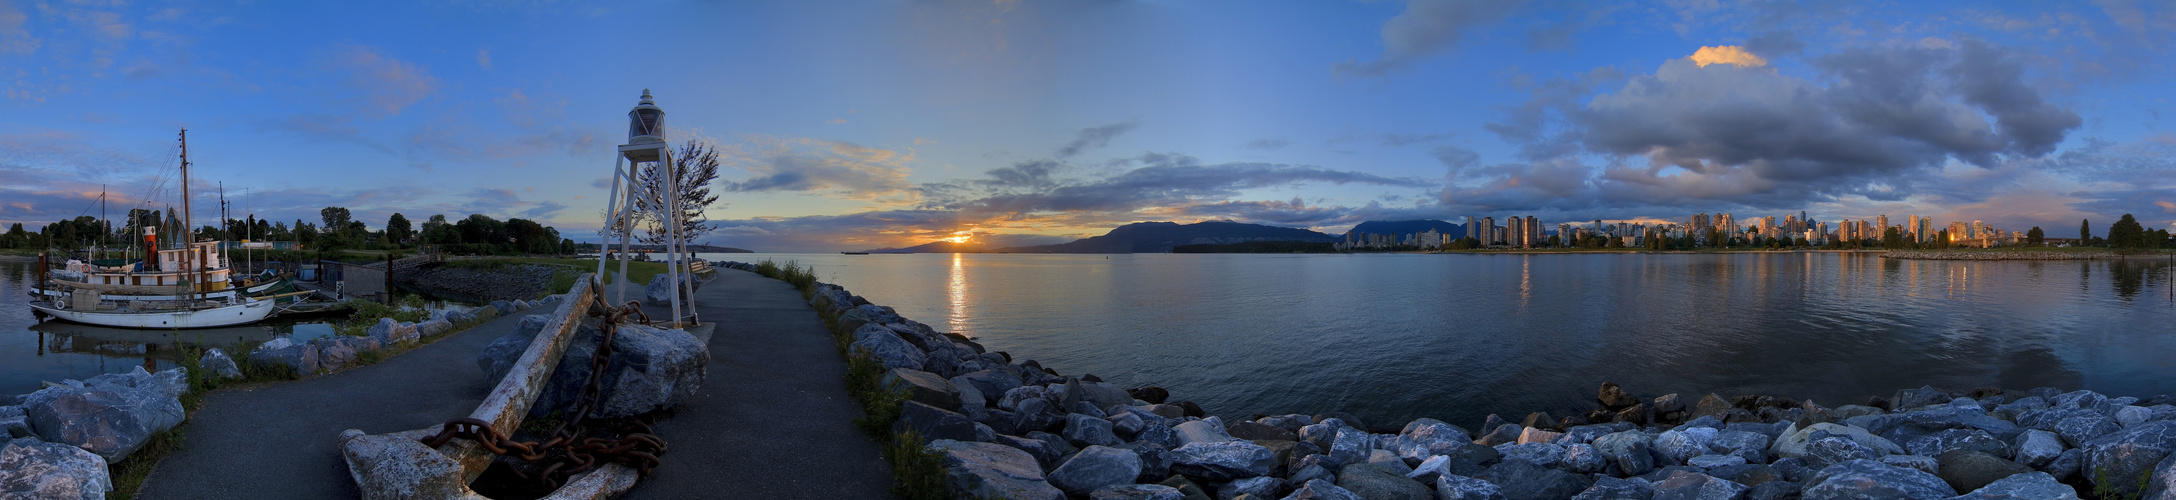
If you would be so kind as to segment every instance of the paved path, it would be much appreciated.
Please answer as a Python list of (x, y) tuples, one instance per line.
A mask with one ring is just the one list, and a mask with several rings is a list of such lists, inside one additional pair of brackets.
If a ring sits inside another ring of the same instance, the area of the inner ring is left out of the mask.
[[(889, 467), (881, 459), (879, 446), (851, 423), (860, 410), (844, 389), (845, 366), (815, 312), (785, 283), (737, 270), (724, 270), (696, 294), (704, 320), (719, 324), (709, 344), (712, 360), (699, 395), (654, 427), (670, 444), (663, 464), (625, 498), (891, 499)], [(139, 494), (141, 498), (354, 498), (358, 495), (334, 442), (341, 431), (353, 427), (372, 434), (424, 428), (470, 413), (490, 389), (473, 356), (494, 339), (511, 331), (524, 313), (484, 324), (376, 364), (324, 377), (213, 392), (202, 409), (190, 416), (184, 448), (161, 462)], [(657, 307), (646, 307), (654, 318), (670, 315)]]
[(198, 412), (189, 415), (183, 448), (160, 462), (138, 494), (141, 499), (259, 498), (356, 498), (358, 494), (335, 441), (341, 431), (351, 428), (374, 434), (426, 428), (472, 413), (490, 389), (474, 356), (493, 340), (514, 330), (524, 312), (482, 324), (372, 365), (299, 381), (263, 384), (248, 388), (213, 391)]
[[(851, 422), (861, 411), (845, 389), (846, 363), (837, 352), (818, 315), (789, 284), (744, 271), (721, 269), (717, 278), (703, 285), (695, 295), (703, 320), (718, 325), (709, 344), (712, 359), (704, 386), (694, 399), (654, 427), (670, 444), (662, 464), (623, 498), (889, 499), (891, 478), (879, 446)], [(646, 307), (653, 317), (668, 317), (656, 307)]]

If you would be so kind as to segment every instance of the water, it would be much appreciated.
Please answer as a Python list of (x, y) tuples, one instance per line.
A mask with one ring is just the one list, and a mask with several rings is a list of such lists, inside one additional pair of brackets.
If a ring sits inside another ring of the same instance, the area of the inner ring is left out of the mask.
[(901, 314), (1072, 375), (1091, 373), (1124, 387), (1156, 384), (1225, 417), (1343, 410), (1384, 426), (1423, 416), (1473, 426), (1486, 415), (1590, 410), (1599, 383), (1613, 381), (1640, 395), (1768, 394), (1814, 401), (1832, 407), (1927, 384), (1949, 389), (2059, 387), (2142, 397), (2176, 392), (2176, 303), (2169, 298), (2170, 267), (2162, 261), (1891, 261), (1872, 254), (1785, 253), (1781, 254), (1440, 255), (1410, 254), (1310, 255), (958, 255), (714, 254), (708, 260), (795, 260), (814, 267), (818, 276)]
[[(222, 328), (179, 330), (141, 330), (106, 328), (56, 321), (38, 322), (27, 305), (29, 289), (36, 278), (35, 261), (0, 260), (0, 396), (27, 393), (41, 388), (41, 382), (88, 378), (103, 373), (125, 373), (139, 366), (151, 371), (174, 367), (181, 354), (178, 345), (231, 348), (246, 343), (259, 343), (283, 337), (302, 342), (334, 334), (330, 322), (341, 318), (320, 316), (310, 319), (270, 320), (256, 324)], [(425, 309), (438, 310), (455, 303), (431, 300)]]

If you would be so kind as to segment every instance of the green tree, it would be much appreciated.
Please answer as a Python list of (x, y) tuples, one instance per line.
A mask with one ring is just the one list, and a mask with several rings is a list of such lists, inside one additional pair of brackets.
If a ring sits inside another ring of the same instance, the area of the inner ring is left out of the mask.
[(329, 207), (322, 208), (320, 212), (323, 228), (327, 230), (339, 230), (348, 227), (348, 223), (352, 220), (351, 212), (347, 208), (341, 207)]
[(414, 235), (414, 229), (409, 220), (399, 213), (394, 213), (390, 218), (385, 229), (387, 240), (396, 247), (406, 244)]
[(2081, 245), (2092, 239), (2092, 235), (2090, 227), (2089, 220), (2085, 219), (2081, 219), (2080, 233), (2079, 240)]
[(2124, 214), (2119, 221), (2113, 224), (2108, 234), (2108, 241), (2112, 247), (2122, 249), (2137, 249), (2148, 248), (2144, 229), (2131, 214)]
[(2026, 237), (2028, 244), (2035, 246), (2044, 245), (2045, 237), (2044, 231), (2039, 226), (2035, 226), (2028, 230)]
[(293, 231), (295, 239), (299, 245), (306, 247), (316, 247), (318, 243), (319, 232), (313, 224), (307, 223), (297, 218)]

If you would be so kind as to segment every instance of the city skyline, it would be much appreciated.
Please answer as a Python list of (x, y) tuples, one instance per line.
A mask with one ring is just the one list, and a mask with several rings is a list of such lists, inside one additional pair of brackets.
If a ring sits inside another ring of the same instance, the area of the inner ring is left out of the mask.
[(0, 110), (0, 224), (41, 225), (90, 213), (103, 186), (120, 209), (170, 206), (175, 131), (190, 127), (200, 220), (222, 181), (239, 217), (313, 221), (324, 206), (346, 207), (375, 230), (392, 215), (536, 219), (579, 241), (595, 241), (613, 146), (624, 141), (625, 114), (645, 88), (655, 92), (673, 138), (717, 143), (725, 160), (715, 231), (696, 240), (776, 252), (902, 247), (963, 236), (995, 247), (1059, 243), (1137, 221), (1231, 220), (1340, 233), (1363, 221), (1533, 215), (1538, 232), (1593, 219), (1689, 222), (1686, 213), (1823, 213), (1840, 222), (1915, 215), (2074, 236), (2080, 218), (2102, 228), (2127, 212), (2151, 229), (2176, 225), (2176, 134), (2163, 130), (2176, 6), (2125, 3), (2029, 4), (1834, 2), (1741, 5), (1606, 3), (1575, 10), (1548, 3), (1451, 0), (1262, 5), (1236, 2), (952, 2), (864, 4), (662, 3), (636, 6), (388, 3), (367, 9), (311, 4), (96, 5), (0, 1)]

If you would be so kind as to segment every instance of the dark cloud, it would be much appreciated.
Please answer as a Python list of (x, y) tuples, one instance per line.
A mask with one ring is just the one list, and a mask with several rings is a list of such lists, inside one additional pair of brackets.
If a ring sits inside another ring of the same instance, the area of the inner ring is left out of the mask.
[(741, 181), (720, 181), (724, 190), (739, 192), (812, 192), (852, 199), (866, 200), (907, 196), (914, 191), (914, 185), (906, 180), (907, 170), (903, 165), (913, 159), (912, 153), (859, 145), (847, 142), (812, 139), (770, 141), (757, 156), (737, 160), (737, 165), (755, 176)]
[(1251, 149), (1266, 150), (1277, 150), (1288, 146), (1291, 142), (1287, 140), (1279, 138), (1264, 138), (1247, 143), (1246, 147)]
[(1386, 177), (1357, 172), (1325, 169), (1319, 167), (1261, 163), (1232, 163), (1201, 165), (1197, 159), (1183, 155), (1149, 154), (1138, 159), (1144, 166), (1107, 178), (1061, 185), (1050, 189), (1025, 193), (1002, 193), (953, 206), (966, 212), (987, 215), (1022, 215), (1040, 212), (1129, 212), (1147, 207), (1187, 205), (1224, 200), (1239, 194), (1242, 190), (1316, 182), (1339, 184), (1357, 183), (1405, 187), (1429, 187), (1432, 183), (1416, 179)]
[(1774, 59), (1801, 54), (1805, 45), (1794, 33), (1787, 31), (1779, 31), (1767, 33), (1748, 39), (1743, 46), (1746, 50), (1765, 58)]
[(1087, 128), (1079, 131), (1076, 138), (1056, 151), (1055, 156), (1061, 159), (1076, 156), (1089, 149), (1099, 148), (1107, 146), (1112, 139), (1138, 127), (1138, 123), (1129, 121)]
[(1038, 159), (1019, 162), (1011, 166), (987, 171), (988, 179), (974, 181), (978, 184), (989, 187), (1004, 188), (1044, 189), (1055, 186), (1056, 182), (1054, 175), (1064, 168), (1064, 164), (1048, 159)]
[(1405, 11), (1385, 23), (1380, 32), (1384, 50), (1374, 61), (1362, 62), (1350, 59), (1333, 65), (1336, 71), (1367, 76), (1379, 76), (1445, 50), (1454, 45), (1470, 30), (1487, 26), (1506, 17), (1523, 2), (1514, 0), (1408, 0)]

